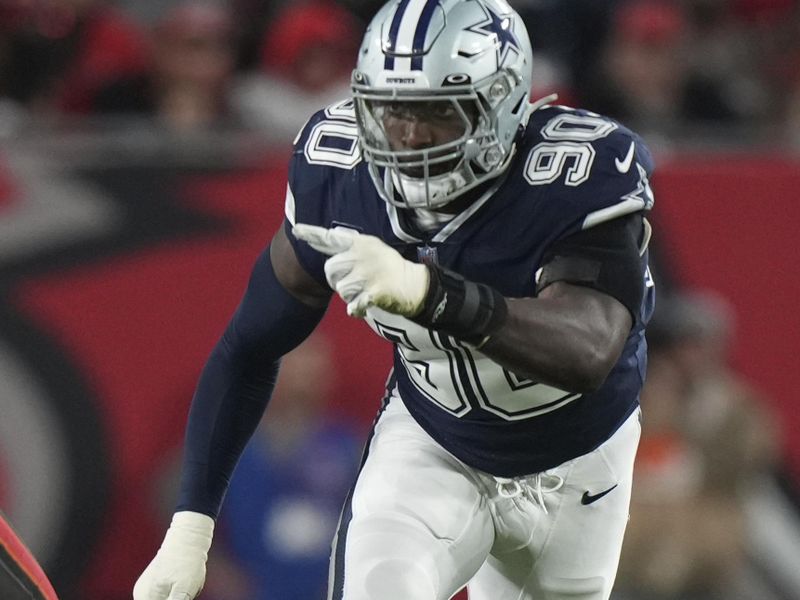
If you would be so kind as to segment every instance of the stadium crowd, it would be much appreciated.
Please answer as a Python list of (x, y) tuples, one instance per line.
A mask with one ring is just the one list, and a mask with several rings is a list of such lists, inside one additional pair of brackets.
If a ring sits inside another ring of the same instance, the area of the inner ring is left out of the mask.
[[(219, 126), (257, 127), (273, 139), (290, 140), (313, 108), (346, 94), (349, 74), (364, 26), (380, 2), (317, 0), (304, 1), (254, 0), (205, 1), (1, 0), (0, 5), (0, 122), (7, 133), (33, 120), (83, 116), (148, 116), (173, 129)], [(558, 91), (562, 104), (577, 105), (622, 119), (653, 141), (731, 141), (797, 147), (800, 143), (800, 7), (795, 0), (520, 0), (511, 3), (525, 18), (535, 47), (534, 95)]]

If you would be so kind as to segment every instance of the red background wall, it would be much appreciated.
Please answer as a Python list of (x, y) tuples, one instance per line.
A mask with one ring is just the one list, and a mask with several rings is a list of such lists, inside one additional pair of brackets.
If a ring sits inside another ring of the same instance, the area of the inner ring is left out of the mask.
[(682, 282), (687, 285), (713, 289), (731, 300), (736, 313), (737, 322), (731, 360), (745, 376), (766, 394), (767, 400), (777, 409), (785, 436), (787, 460), (796, 476), (800, 479), (800, 415), (796, 390), (800, 384), (800, 312), (797, 305), (800, 294), (800, 249), (798, 237), (800, 222), (800, 162), (776, 156), (687, 156), (664, 162), (655, 178), (657, 239)]

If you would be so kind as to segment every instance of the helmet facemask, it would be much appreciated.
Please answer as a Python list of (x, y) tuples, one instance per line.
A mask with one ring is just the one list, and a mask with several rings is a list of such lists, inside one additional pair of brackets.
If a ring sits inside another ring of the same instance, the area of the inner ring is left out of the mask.
[[(508, 101), (517, 80), (509, 73), (499, 72), (476, 85), (470, 84), (468, 76), (452, 76), (450, 85), (437, 89), (400, 90), (396, 88), (379, 89), (368, 85), (365, 74), (355, 71), (353, 78), (353, 92), (361, 149), (376, 187), (384, 200), (399, 207), (433, 209), (440, 208), (467, 191), (500, 174), (509, 162), (511, 143), (503, 144), (497, 135), (495, 125), (497, 108)], [(417, 149), (398, 148), (397, 132), (392, 127), (399, 121), (409, 122), (422, 120), (452, 131), (451, 140), (435, 146)]]

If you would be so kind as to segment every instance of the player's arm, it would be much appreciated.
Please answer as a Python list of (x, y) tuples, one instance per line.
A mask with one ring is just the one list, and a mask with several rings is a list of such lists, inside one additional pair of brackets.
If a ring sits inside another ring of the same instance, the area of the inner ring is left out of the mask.
[(134, 589), (134, 600), (192, 599), (200, 592), (205, 579), (205, 565), (213, 534), (214, 524), (236, 464), (246, 444), (258, 425), (276, 382), (280, 358), (301, 343), (313, 330), (322, 318), (331, 292), (313, 280), (301, 267), (281, 227), (269, 247), (258, 257), (245, 293), (222, 337), (213, 350), (203, 370), (192, 402), (186, 432), (180, 494), (176, 512), (159, 552), (138, 580)]
[(286, 234), (285, 228), (281, 227), (272, 240), (270, 248), (271, 261), (277, 278), (283, 287), (294, 297), (304, 304), (312, 308), (320, 308), (324, 310), (328, 305), (332, 292), (330, 288), (321, 284), (309, 274), (300, 263)]
[(546, 254), (539, 274), (536, 297), (508, 299), (487, 285), (471, 282), (438, 268), (431, 268), (431, 280), (421, 312), (411, 319), (477, 345), (482, 352), (506, 368), (527, 378), (573, 392), (589, 392), (602, 385), (621, 353), (634, 321), (639, 313), (644, 291), (644, 264), (639, 247), (644, 243), (643, 218), (638, 213), (609, 221), (556, 242)]
[(561, 281), (552, 284), (537, 298), (507, 299), (508, 314), (504, 323), (481, 348), (482, 352), (509, 370), (533, 380), (573, 392), (590, 392), (600, 387), (619, 358), (632, 325), (631, 315), (624, 305), (608, 294), (586, 287)]
[(427, 266), (407, 261), (377, 238), (348, 232), (301, 225), (294, 226), (294, 234), (318, 250), (332, 256), (324, 265), (329, 284), (348, 302), (348, 313), (362, 317), (368, 306), (377, 306), (390, 312), (403, 315), (428, 328), (440, 331), (474, 345), (499, 364), (521, 375), (568, 391), (587, 392), (600, 386), (618, 359), (640, 306), (644, 291), (643, 262), (639, 247), (643, 244), (643, 218), (637, 214), (618, 218), (557, 242), (546, 257), (540, 278), (537, 298), (507, 299), (490, 286), (466, 280), (456, 273), (437, 266)]
[(201, 375), (191, 407), (186, 435), (185, 455), (178, 509), (195, 511), (216, 517), (234, 467), (244, 447), (261, 419), (277, 378), (279, 359), (298, 345), (313, 331), (323, 315), (330, 293), (307, 275), (299, 264), (281, 227), (269, 247), (257, 259), (244, 296), (225, 331), (213, 351)]
[(547, 253), (538, 279), (537, 298), (503, 299), (505, 316), (481, 347), (482, 352), (510, 370), (534, 380), (575, 392), (587, 392), (598, 388), (604, 381), (618, 359), (639, 312), (644, 292), (644, 263), (640, 247), (646, 242), (642, 215), (634, 214), (612, 220), (576, 234), (555, 243)]

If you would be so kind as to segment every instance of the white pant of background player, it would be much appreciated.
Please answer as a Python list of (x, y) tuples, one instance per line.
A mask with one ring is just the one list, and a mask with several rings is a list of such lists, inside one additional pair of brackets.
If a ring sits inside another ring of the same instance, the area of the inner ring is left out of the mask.
[[(608, 441), (594, 451), (543, 473), (505, 481), (467, 466), (439, 446), (413, 420), (398, 397), (393, 397), (377, 424), (349, 507), (345, 507), (339, 538), (334, 542), (329, 600), (448, 600), (468, 582), (470, 600), (606, 600), (611, 593), (628, 516), (633, 466), (640, 435), (638, 409)], [(593, 496), (610, 489), (608, 493), (591, 502)]]

